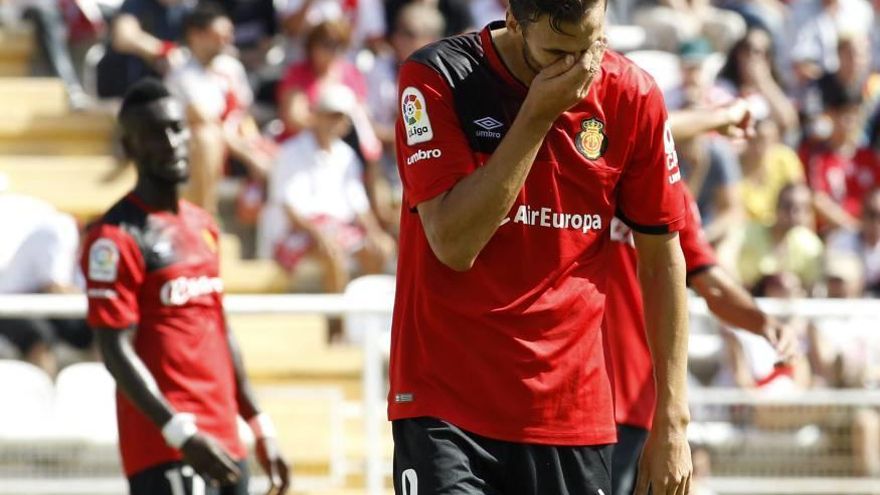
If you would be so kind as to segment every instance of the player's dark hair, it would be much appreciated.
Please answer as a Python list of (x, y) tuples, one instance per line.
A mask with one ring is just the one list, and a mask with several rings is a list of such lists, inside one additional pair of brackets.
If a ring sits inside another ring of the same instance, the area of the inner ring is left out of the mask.
[(203, 30), (208, 28), (216, 19), (221, 18), (228, 17), (224, 8), (220, 5), (211, 1), (201, 1), (195, 8), (185, 15), (182, 21), (182, 32), (185, 36), (193, 30)]
[(510, 12), (519, 24), (524, 28), (547, 14), (550, 25), (553, 30), (560, 33), (564, 32), (561, 27), (563, 23), (578, 23), (586, 14), (592, 8), (599, 2), (604, 1), (607, 8), (608, 0), (509, 0)]
[(118, 114), (118, 119), (123, 122), (127, 115), (135, 108), (144, 106), (161, 99), (171, 96), (170, 93), (163, 83), (154, 78), (144, 78), (134, 84), (126, 93), (123, 99), (121, 107)]

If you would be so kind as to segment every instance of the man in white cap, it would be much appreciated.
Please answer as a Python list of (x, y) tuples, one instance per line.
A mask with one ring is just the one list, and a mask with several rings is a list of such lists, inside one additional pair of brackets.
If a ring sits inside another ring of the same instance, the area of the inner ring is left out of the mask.
[[(259, 250), (264, 257), (273, 256), (287, 271), (293, 271), (302, 258), (310, 254), (316, 256), (323, 265), (323, 286), (326, 292), (342, 292), (349, 279), (349, 258), (354, 257), (363, 273), (380, 273), (394, 252), (394, 241), (380, 227), (370, 207), (363, 183), (363, 168), (354, 150), (341, 139), (348, 132), (350, 124), (349, 114), (356, 102), (354, 93), (344, 85), (330, 84), (322, 89), (314, 105), (314, 127), (298, 134), (283, 144), (269, 179), (269, 198), (260, 223)], [(331, 321), (331, 339), (339, 335), (338, 321)]]

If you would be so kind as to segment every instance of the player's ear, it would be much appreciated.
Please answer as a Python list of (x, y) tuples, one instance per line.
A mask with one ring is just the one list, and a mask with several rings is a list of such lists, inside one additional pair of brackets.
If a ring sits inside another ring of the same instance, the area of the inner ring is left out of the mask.
[(506, 11), (506, 17), (505, 19), (506, 27), (510, 33), (519, 33), (520, 25), (511, 12), (509, 6)]

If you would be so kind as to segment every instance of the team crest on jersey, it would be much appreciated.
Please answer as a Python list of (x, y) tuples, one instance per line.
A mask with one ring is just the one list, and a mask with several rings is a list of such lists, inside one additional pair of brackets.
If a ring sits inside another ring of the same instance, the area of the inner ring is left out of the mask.
[(113, 282), (117, 279), (119, 258), (119, 251), (115, 243), (110, 238), (99, 238), (91, 246), (89, 252), (88, 277), (90, 280), (100, 282)]
[(217, 243), (214, 237), (208, 229), (202, 229), (202, 237), (210, 251), (213, 253), (216, 253), (218, 249)]
[(581, 130), (576, 137), (575, 142), (578, 151), (589, 160), (596, 160), (604, 154), (607, 148), (607, 138), (604, 132), (605, 124), (596, 118), (590, 118), (582, 121), (581, 126)]
[(433, 132), (428, 115), (427, 110), (426, 102), (424, 97), (420, 90), (414, 87), (406, 87), (402, 93), (401, 100), (401, 114), (404, 124), (407, 137), (407, 146), (430, 141), (433, 137)]

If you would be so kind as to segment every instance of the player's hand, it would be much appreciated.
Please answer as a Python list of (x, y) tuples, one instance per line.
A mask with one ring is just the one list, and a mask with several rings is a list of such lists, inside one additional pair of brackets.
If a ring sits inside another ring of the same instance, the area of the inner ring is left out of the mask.
[(185, 442), (181, 449), (186, 463), (193, 467), (197, 473), (211, 483), (217, 485), (229, 485), (237, 483), (241, 473), (235, 462), (216, 440), (202, 433), (198, 433)]
[(592, 83), (600, 68), (607, 42), (603, 39), (595, 41), (590, 48), (577, 58), (572, 55), (568, 55), (559, 59), (542, 70), (532, 81), (523, 109), (528, 115), (546, 122), (552, 122), (562, 113), (581, 101), (586, 97)]
[(693, 469), (690, 450), (686, 435), (686, 427), (674, 428), (656, 424), (648, 437), (639, 462), (638, 478), (634, 495), (685, 495), (689, 493)]
[(771, 318), (764, 330), (764, 336), (775, 349), (779, 357), (780, 361), (789, 363), (800, 354), (796, 332), (792, 327)]
[(258, 462), (269, 479), (270, 485), (267, 495), (281, 495), (287, 493), (290, 483), (290, 467), (279, 448), (276, 439), (272, 438), (259, 438), (256, 443), (256, 454)]

